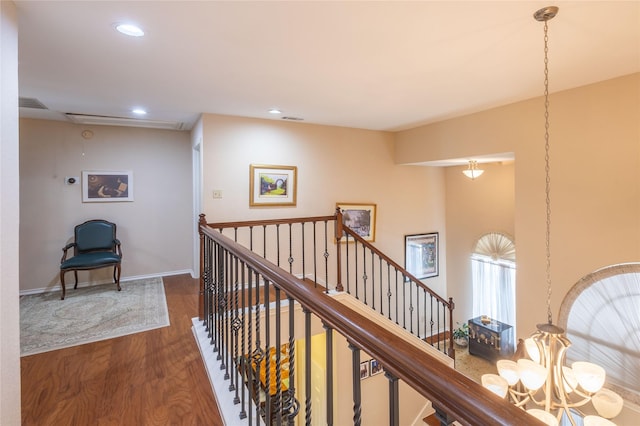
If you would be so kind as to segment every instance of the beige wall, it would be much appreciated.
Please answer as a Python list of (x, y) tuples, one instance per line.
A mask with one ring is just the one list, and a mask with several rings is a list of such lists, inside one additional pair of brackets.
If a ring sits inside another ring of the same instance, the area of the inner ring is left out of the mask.
[[(393, 154), (393, 137), (390, 133), (277, 121), (214, 115), (203, 115), (203, 210), (209, 222), (271, 218), (316, 216), (333, 214), (336, 202), (377, 204), (376, 245), (398, 263), (404, 264), (404, 235), (425, 232), (440, 231), (441, 249), (444, 254), (444, 172), (438, 169), (395, 165)], [(289, 165), (298, 167), (297, 207), (249, 208), (249, 167), (251, 163), (261, 164)], [(442, 268), (440, 276), (424, 281), (442, 295), (446, 295), (446, 274)], [(223, 199), (212, 199), (213, 189), (223, 191)], [(440, 260), (443, 266), (446, 260), (444, 256)]]
[[(605, 265), (638, 260), (640, 256), (640, 74), (634, 74), (592, 85), (552, 94), (550, 99), (551, 129), (552, 278), (553, 284), (552, 309), (555, 320), (562, 299), (572, 285), (581, 277)], [(518, 336), (525, 337), (534, 330), (536, 323), (546, 322), (544, 163), (544, 109), (542, 97), (400, 133), (396, 140), (396, 160), (399, 164), (504, 152), (515, 152), (515, 205), (514, 216), (517, 257), (517, 310)], [(468, 262), (468, 252), (448, 252), (447, 272)], [(449, 280), (448, 285), (451, 293), (460, 294), (467, 290), (468, 283)], [(467, 236), (469, 251), (476, 234)], [(453, 197), (449, 190), (450, 179), (447, 174), (447, 197)], [(447, 229), (451, 219), (447, 210)]]
[(18, 23), (15, 5), (9, 1), (0, 1), (0, 195), (0, 294), (0, 425), (19, 425), (21, 421), (20, 400), (19, 319), (18, 297), (19, 257), (18, 253), (19, 239), (18, 231), (19, 219), (19, 193), (17, 183), (19, 179), (18, 158), (19, 154), (18, 141)]
[(498, 232), (514, 237), (514, 204), (515, 200), (514, 179), (514, 162), (483, 164), (481, 168), (486, 172), (479, 178), (472, 181), (461, 172), (467, 167), (447, 167), (446, 172), (446, 200), (448, 269), (447, 276), (447, 285), (449, 294), (455, 301), (454, 322), (462, 323), (472, 317), (473, 302), (472, 296), (470, 255), (477, 240), (483, 235), (490, 232)]
[[(108, 126), (83, 126), (65, 122), (22, 119), (20, 123), (20, 205), (21, 209), (20, 246), (20, 288), (22, 292), (59, 289), (59, 263), (62, 253), (61, 249), (73, 235), (74, 225), (90, 219), (103, 218), (116, 223), (123, 250), (122, 279), (151, 275), (165, 275), (192, 270), (193, 243), (192, 232), (194, 222), (192, 198), (191, 145), (188, 133), (184, 132)], [(81, 185), (65, 185), (64, 176), (81, 176), (82, 170), (132, 170), (134, 180), (134, 202), (82, 203)], [(109, 269), (80, 272), (79, 283), (109, 281), (111, 277)], [(80, 134), (85, 129), (91, 129), (95, 135), (86, 141)], [(71, 275), (66, 281), (73, 282)]]

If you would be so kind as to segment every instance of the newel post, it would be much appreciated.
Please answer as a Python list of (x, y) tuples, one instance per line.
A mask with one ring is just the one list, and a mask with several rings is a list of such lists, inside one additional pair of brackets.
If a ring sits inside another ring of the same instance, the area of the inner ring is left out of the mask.
[(453, 311), (455, 307), (455, 305), (452, 297), (449, 297), (449, 325), (450, 323), (449, 330), (449, 349), (448, 353), (449, 357), (450, 357), (455, 360), (455, 351), (453, 341), (453, 328), (454, 330), (453, 323)]
[(337, 206), (335, 214), (335, 236), (337, 248), (336, 255), (337, 253), (337, 270), (336, 291), (343, 291), (343, 288), (341, 280), (341, 266), (342, 262), (341, 249), (341, 240), (343, 236), (343, 217), (341, 209)]
[(199, 265), (199, 272), (200, 286), (199, 293), (198, 312), (199, 320), (202, 321), (204, 320), (204, 302), (205, 280), (204, 255), (204, 251), (205, 246), (204, 239), (204, 235), (201, 228), (207, 225), (205, 214), (200, 214), (198, 224), (198, 230), (200, 242)]

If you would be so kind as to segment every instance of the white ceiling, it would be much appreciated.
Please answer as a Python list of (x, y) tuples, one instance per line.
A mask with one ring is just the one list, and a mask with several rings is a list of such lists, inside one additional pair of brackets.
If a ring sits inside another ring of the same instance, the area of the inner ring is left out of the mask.
[[(543, 25), (531, 16), (539, 8), (553, 4), (561, 7), (557, 17), (549, 22), (550, 91), (555, 92), (640, 71), (640, 1), (492, 1), (376, 1), (253, 1), (130, 1), (15, 1), (19, 18), (19, 95), (40, 100), (50, 110), (20, 109), (21, 117), (65, 119), (63, 113), (134, 117), (130, 110), (137, 105), (148, 109), (147, 119), (183, 122), (190, 129), (201, 112), (281, 120), (267, 113), (270, 107), (279, 107), (285, 116), (304, 118), (303, 122), (377, 130), (399, 130), (543, 95)], [(147, 32), (144, 38), (131, 38), (114, 31), (114, 23), (135, 22)]]

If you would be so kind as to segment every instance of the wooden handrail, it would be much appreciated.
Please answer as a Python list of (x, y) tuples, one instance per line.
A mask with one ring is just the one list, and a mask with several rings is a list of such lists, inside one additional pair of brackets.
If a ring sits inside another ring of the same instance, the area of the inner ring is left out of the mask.
[[(315, 217), (306, 217), (282, 219), (268, 219), (248, 221), (225, 222), (215, 223), (208, 223), (209, 228), (220, 229), (246, 227), (253, 227), (267, 225), (271, 225), (290, 224), (304, 222), (313, 222), (332, 221), (337, 218), (334, 216), (317, 216)], [(204, 214), (199, 216), (204, 217)]]
[(448, 413), (462, 424), (469, 425), (542, 425), (539, 421), (506, 401), (499, 398), (459, 372), (443, 367), (440, 361), (405, 342), (393, 333), (328, 296), (315, 291), (299, 279), (222, 234), (202, 225), (203, 218), (201, 217), (200, 233), (207, 236), (237, 257), (321, 319), (325, 323), (341, 334), (350, 342), (380, 361), (392, 375), (402, 380), (438, 407)]

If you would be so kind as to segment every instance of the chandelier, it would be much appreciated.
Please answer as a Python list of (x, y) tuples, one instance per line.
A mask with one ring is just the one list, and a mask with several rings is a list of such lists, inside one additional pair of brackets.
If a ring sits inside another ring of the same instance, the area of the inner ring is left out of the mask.
[[(552, 6), (535, 11), (534, 18), (540, 22), (544, 22), (544, 85), (545, 115), (546, 239), (547, 323), (537, 325), (537, 331), (529, 338), (525, 340), (525, 347), (529, 357), (516, 360), (498, 360), (497, 367), (499, 375), (493, 374), (482, 375), (482, 383), (484, 387), (504, 398), (508, 396), (509, 400), (548, 425), (570, 424), (574, 426), (598, 426), (615, 425), (609, 419), (619, 415), (623, 405), (623, 399), (614, 392), (603, 388), (606, 376), (604, 368), (590, 362), (574, 362), (571, 367), (564, 366), (566, 353), (571, 344), (563, 329), (553, 324), (551, 310), (550, 245), (550, 222), (551, 215), (550, 200), (548, 61), (548, 21), (557, 15), (558, 7)], [(577, 410), (591, 402), (598, 415), (585, 415)]]
[(468, 169), (463, 170), (463, 174), (469, 178), (473, 180), (483, 174), (484, 170), (480, 169), (478, 169), (477, 162), (478, 161), (472, 160), (469, 161)]

